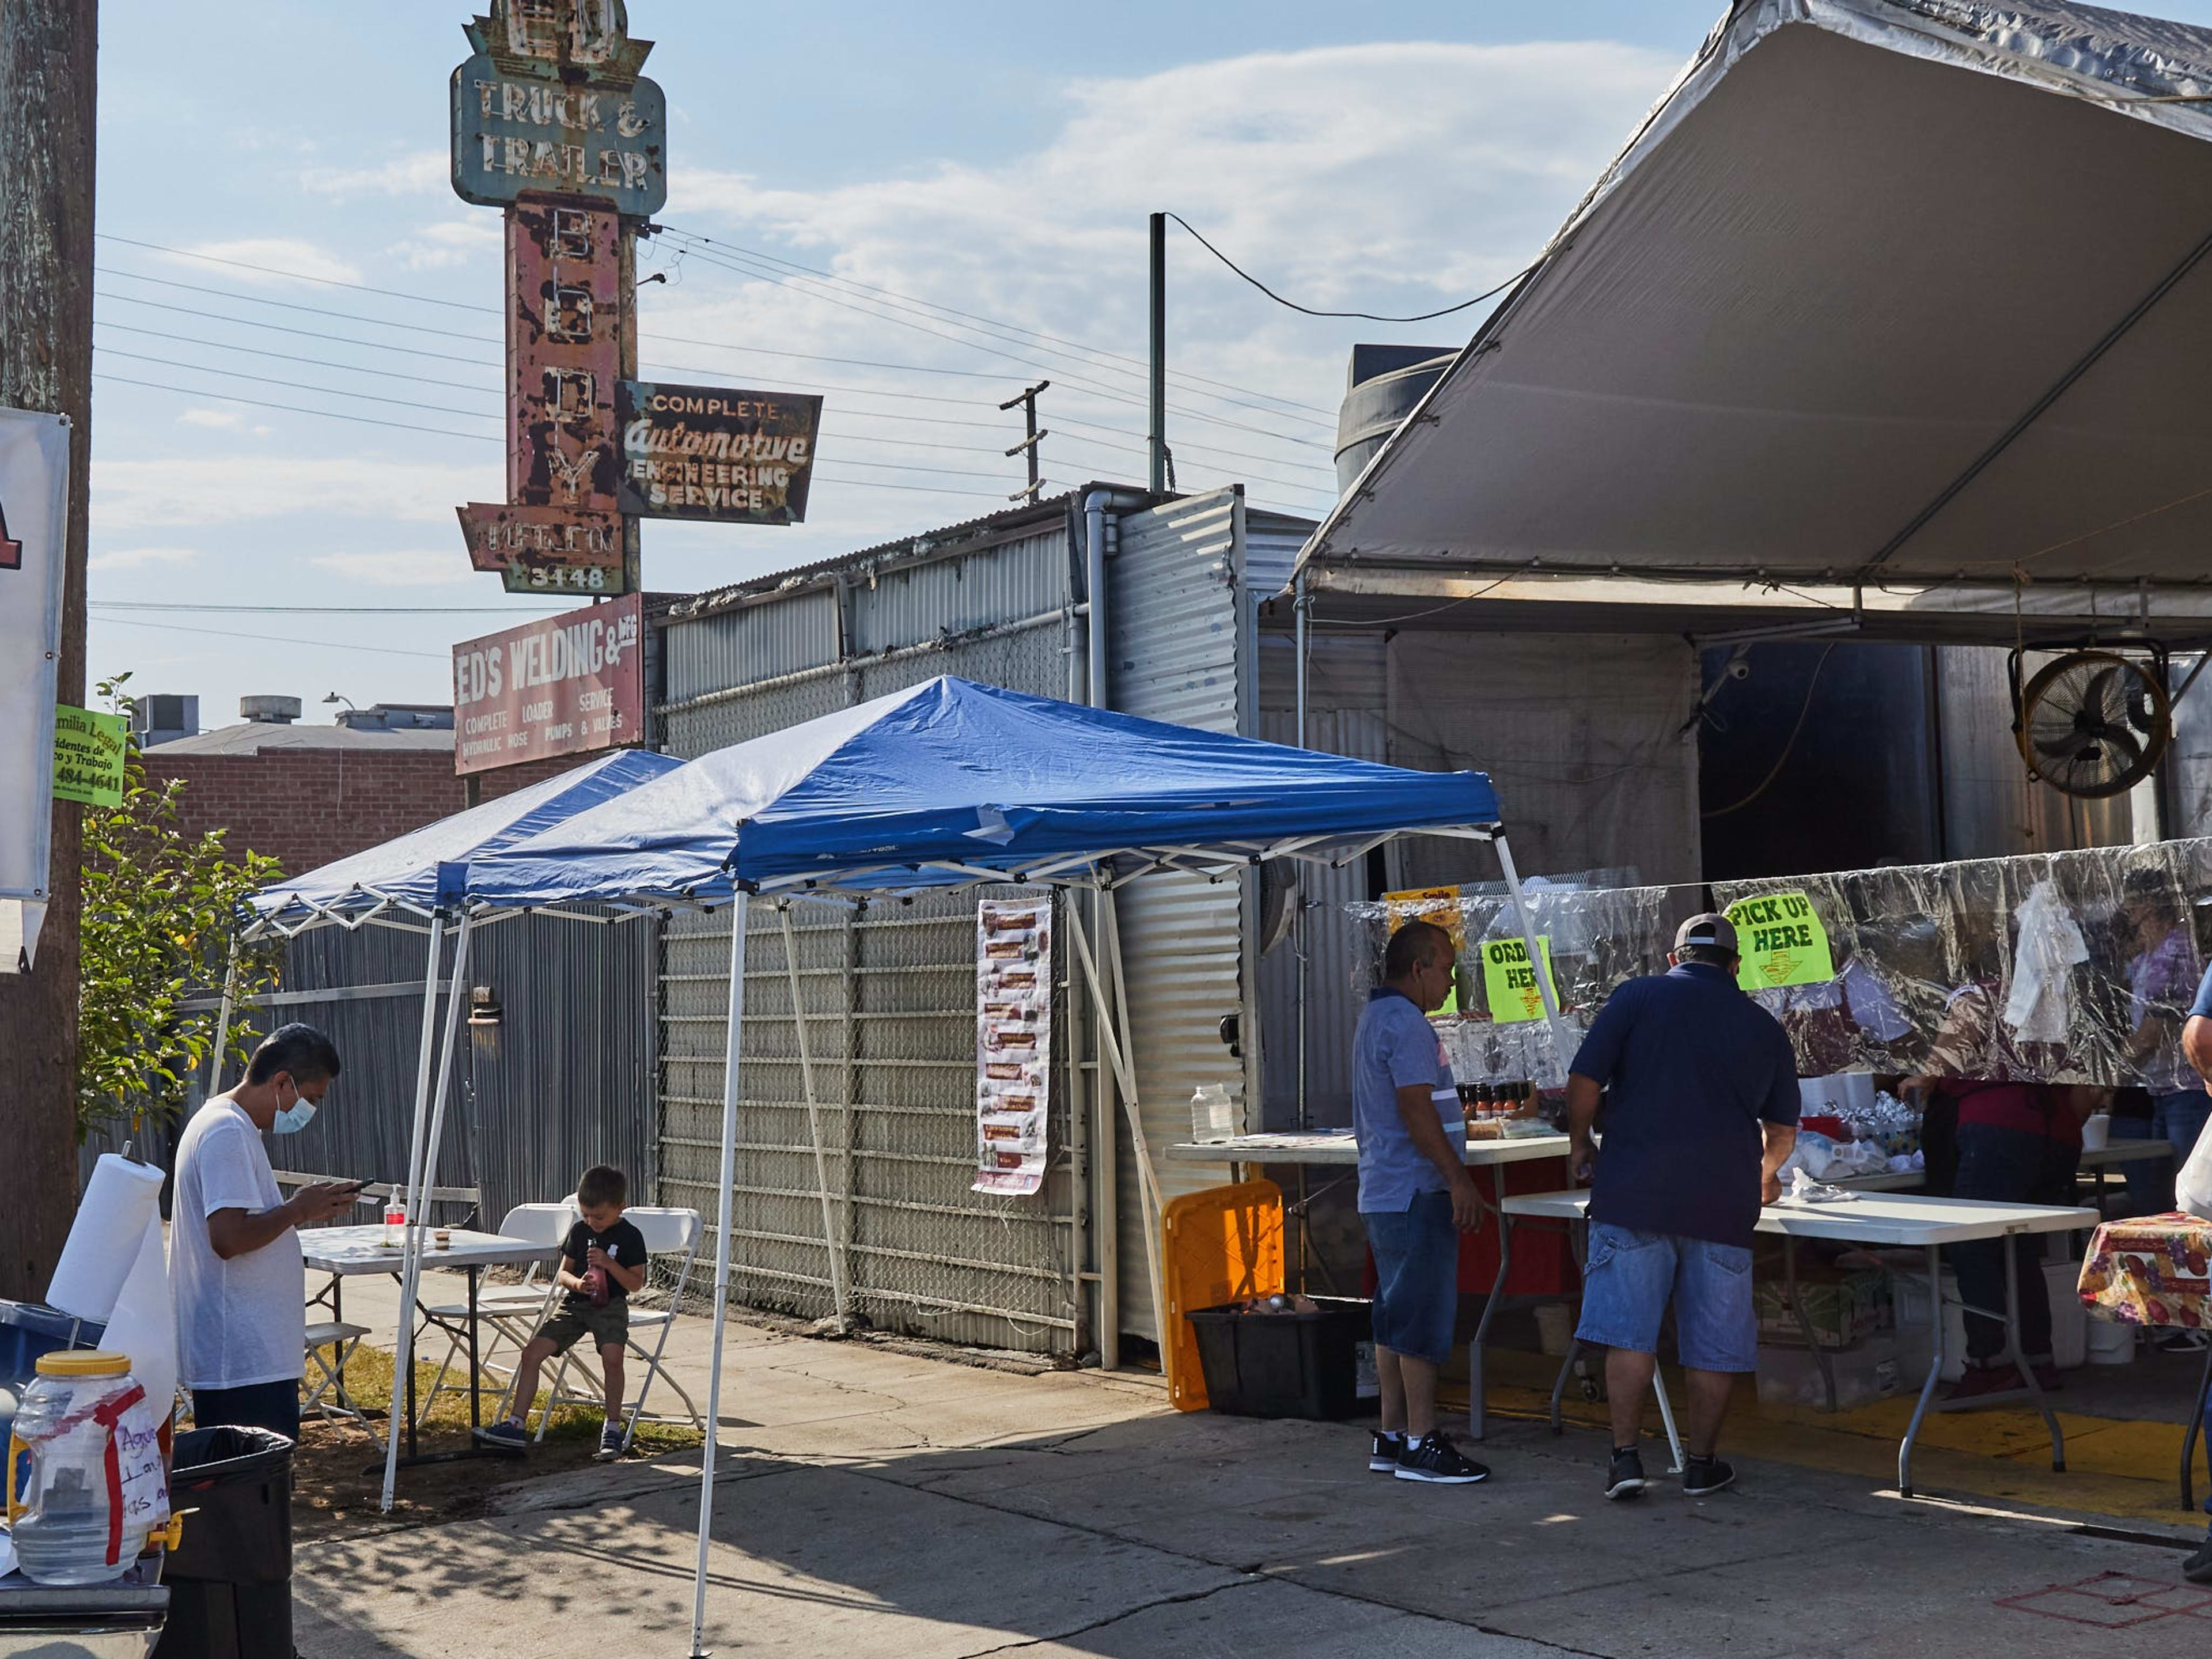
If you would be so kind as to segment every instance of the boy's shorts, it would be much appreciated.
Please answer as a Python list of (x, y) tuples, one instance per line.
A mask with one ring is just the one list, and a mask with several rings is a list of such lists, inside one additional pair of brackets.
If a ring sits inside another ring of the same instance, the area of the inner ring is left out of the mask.
[(594, 1306), (587, 1303), (576, 1306), (564, 1305), (535, 1333), (538, 1338), (550, 1342), (556, 1355), (563, 1354), (582, 1337), (590, 1335), (595, 1348), (625, 1346), (628, 1335), (627, 1300), (611, 1299), (605, 1305)]

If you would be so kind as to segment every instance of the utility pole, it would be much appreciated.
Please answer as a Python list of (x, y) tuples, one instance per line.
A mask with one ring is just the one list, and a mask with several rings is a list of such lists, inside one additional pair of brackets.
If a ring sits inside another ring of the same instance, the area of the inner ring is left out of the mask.
[(1164, 278), (1166, 214), (1155, 212), (1150, 216), (1149, 276), (1149, 307), (1150, 316), (1149, 487), (1153, 493), (1164, 493), (1169, 489), (1169, 466), (1165, 430), (1166, 318)]
[(1009, 457), (1027, 453), (1027, 487), (1009, 495), (1011, 501), (1034, 503), (1041, 489), (1039, 443), (1043, 437), (1050, 435), (1048, 430), (1038, 429), (1036, 400), (1039, 395), (1051, 386), (1048, 379), (1033, 385), (1021, 393), (998, 406), (1004, 412), (1019, 405), (1024, 409), (1026, 434), (1025, 440), (1004, 452)]
[[(0, 6), (0, 405), (68, 416), (71, 429), (64, 596), (57, 691), (60, 702), (80, 707), (84, 702), (94, 215), (97, 0), (5, 0)], [(0, 1297), (35, 1301), (44, 1294), (74, 1215), (77, 1189), (75, 1107), (78, 1042), (81, 805), (54, 800), (46, 911), (33, 973), (0, 975), (0, 1145), (7, 1148), (9, 1202), (0, 1206)]]

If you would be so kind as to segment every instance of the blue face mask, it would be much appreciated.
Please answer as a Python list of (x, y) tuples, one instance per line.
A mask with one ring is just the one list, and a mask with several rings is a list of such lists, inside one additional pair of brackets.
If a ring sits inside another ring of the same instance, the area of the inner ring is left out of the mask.
[(274, 1133), (280, 1134), (295, 1133), (304, 1129), (314, 1117), (318, 1109), (317, 1103), (300, 1096), (290, 1107), (280, 1109), (275, 1117), (272, 1126)]

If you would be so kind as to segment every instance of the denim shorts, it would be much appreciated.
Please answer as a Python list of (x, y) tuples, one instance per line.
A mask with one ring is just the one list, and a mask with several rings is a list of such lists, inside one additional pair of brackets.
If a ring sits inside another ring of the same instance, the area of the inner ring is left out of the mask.
[(1361, 1212), (1376, 1269), (1377, 1285), (1372, 1310), (1372, 1335), (1376, 1345), (1401, 1355), (1442, 1365), (1450, 1354), (1456, 1324), (1459, 1241), (1449, 1193), (1419, 1193), (1404, 1212)]
[(1675, 1316), (1678, 1355), (1685, 1367), (1717, 1372), (1751, 1372), (1756, 1369), (1756, 1322), (1752, 1289), (1752, 1251), (1747, 1248), (1594, 1222), (1589, 1226), (1583, 1297), (1577, 1338), (1584, 1343), (1655, 1354), (1662, 1317), (1671, 1298)]

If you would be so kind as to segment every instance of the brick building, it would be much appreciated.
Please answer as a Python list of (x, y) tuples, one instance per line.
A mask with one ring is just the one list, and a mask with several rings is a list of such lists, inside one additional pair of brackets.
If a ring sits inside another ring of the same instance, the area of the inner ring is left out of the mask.
[(149, 783), (184, 779), (179, 828), (190, 836), (222, 828), (233, 850), (248, 849), (276, 858), (286, 874), (295, 875), (373, 846), (482, 800), (493, 799), (580, 763), (581, 757), (530, 763), (461, 779), (454, 775), (452, 709), (392, 704), (343, 713), (337, 726), (299, 725), (297, 698), (242, 699), (240, 724), (158, 741), (143, 754)]

